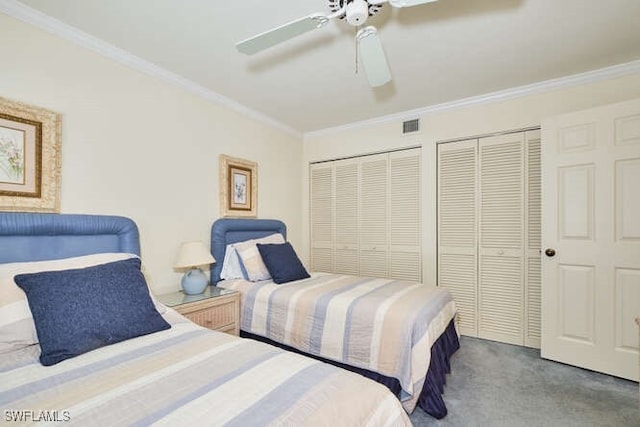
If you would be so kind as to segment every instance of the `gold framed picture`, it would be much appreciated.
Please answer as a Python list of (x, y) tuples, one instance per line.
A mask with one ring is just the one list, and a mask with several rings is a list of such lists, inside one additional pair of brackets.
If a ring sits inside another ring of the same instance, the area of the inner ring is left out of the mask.
[(220, 155), (220, 196), (221, 216), (226, 217), (255, 217), (257, 214), (257, 163), (247, 160), (224, 155)]
[(60, 190), (60, 142), (61, 124), (60, 115), (52, 111), (0, 97), (0, 211), (26, 211), (59, 212)]

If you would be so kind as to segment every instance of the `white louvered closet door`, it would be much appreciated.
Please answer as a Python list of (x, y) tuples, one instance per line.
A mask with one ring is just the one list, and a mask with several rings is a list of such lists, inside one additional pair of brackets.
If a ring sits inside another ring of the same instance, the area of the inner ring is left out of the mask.
[(478, 280), (478, 337), (522, 345), (524, 334), (524, 220), (524, 133), (518, 133), (479, 139), (479, 257)]
[(438, 279), (439, 285), (450, 289), (459, 309), (459, 325), (461, 334), (539, 348), (541, 320), (540, 205), (540, 131), (528, 131), (491, 137), (442, 144), (438, 145)]
[(310, 266), (312, 271), (327, 272), (333, 272), (333, 245), (334, 223), (333, 209), (334, 199), (334, 166), (330, 163), (321, 163), (311, 165), (310, 170), (310, 209), (311, 239)]
[(375, 277), (388, 277), (388, 253), (387, 249), (388, 241), (387, 225), (388, 207), (388, 154), (381, 154), (363, 157), (360, 162), (360, 223), (359, 228), (360, 232), (359, 259), (360, 275)]
[(477, 196), (476, 184), (477, 166), (477, 140), (473, 140), (439, 144), (438, 150), (438, 284), (450, 290), (458, 308), (459, 333), (477, 337)]
[(335, 223), (334, 267), (333, 272), (341, 274), (359, 275), (358, 235), (358, 205), (359, 183), (359, 163), (357, 159), (348, 159), (333, 162), (335, 166), (335, 209), (334, 213)]
[(525, 328), (524, 345), (529, 347), (540, 348), (541, 342), (541, 244), (542, 237), (541, 232), (541, 198), (542, 194), (541, 187), (541, 132), (538, 130), (525, 132), (526, 154), (526, 188), (525, 207), (526, 217), (525, 224), (526, 228), (525, 243)]
[(422, 282), (421, 259), (421, 155), (421, 149), (413, 149), (389, 153), (389, 244), (389, 278), (418, 282)]
[(311, 270), (318, 271), (406, 280), (418, 282), (422, 280), (421, 228), (421, 148), (415, 148), (386, 153), (318, 163), (310, 165), (310, 192)]

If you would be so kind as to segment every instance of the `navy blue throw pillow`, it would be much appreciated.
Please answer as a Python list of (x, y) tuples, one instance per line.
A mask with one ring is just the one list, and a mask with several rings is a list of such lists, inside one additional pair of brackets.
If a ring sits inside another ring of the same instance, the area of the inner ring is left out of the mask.
[(280, 284), (311, 277), (306, 270), (289, 242), (281, 244), (256, 244), (265, 265), (275, 283)]
[(25, 291), (33, 317), (41, 349), (40, 361), (42, 365), (49, 366), (92, 350), (132, 338), (167, 329), (171, 327), (156, 310), (150, 296), (146, 282), (140, 270), (140, 260), (136, 258), (119, 261), (85, 268), (17, 275), (14, 279), (17, 285)]

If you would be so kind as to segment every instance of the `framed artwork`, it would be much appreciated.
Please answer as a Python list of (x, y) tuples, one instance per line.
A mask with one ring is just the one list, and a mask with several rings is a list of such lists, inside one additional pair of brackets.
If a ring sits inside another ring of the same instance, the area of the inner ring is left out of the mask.
[(0, 210), (7, 211), (59, 212), (60, 191), (60, 144), (61, 122), (59, 114), (48, 110), (0, 97)]
[(220, 194), (221, 216), (226, 217), (255, 217), (257, 214), (257, 163), (242, 159), (230, 157), (225, 155), (220, 155)]

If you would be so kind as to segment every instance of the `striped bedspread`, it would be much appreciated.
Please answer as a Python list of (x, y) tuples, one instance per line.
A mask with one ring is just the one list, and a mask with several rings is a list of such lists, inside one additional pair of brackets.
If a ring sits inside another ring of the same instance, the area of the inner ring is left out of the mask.
[(37, 360), (39, 350), (36, 346), (0, 356), (0, 404), (2, 420), (11, 425), (106, 425), (131, 426), (156, 425), (184, 426), (225, 425), (232, 426), (301, 425), (312, 426), (411, 425), (399, 402), (385, 387), (347, 371), (261, 343), (205, 329), (186, 321), (178, 321), (171, 329), (102, 348), (49, 367), (42, 367)]
[(386, 279), (315, 273), (311, 278), (279, 285), (269, 281), (251, 283), (243, 280), (222, 281), (217, 286), (238, 290), (242, 293), (241, 329), (312, 354), (398, 379), (402, 388), (401, 399), (406, 410), (410, 413), (414, 410), (429, 367), (431, 346), (444, 331), (456, 312), (455, 304), (447, 290), (429, 285)]

